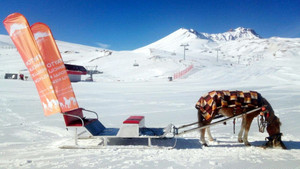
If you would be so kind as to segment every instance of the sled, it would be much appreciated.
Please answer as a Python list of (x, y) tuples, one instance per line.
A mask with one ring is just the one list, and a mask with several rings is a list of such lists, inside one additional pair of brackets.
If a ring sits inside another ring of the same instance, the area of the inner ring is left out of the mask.
[[(78, 108), (78, 109), (63, 113), (63, 115), (67, 129), (74, 128), (75, 133), (74, 134), (74, 145), (70, 145), (59, 147), (66, 149), (73, 149), (77, 148), (81, 149), (85, 149), (89, 148), (94, 149), (103, 148), (107, 148), (109, 140), (118, 138), (119, 139), (147, 139), (147, 147), (153, 147), (151, 139), (157, 139), (174, 138), (174, 132), (172, 131), (174, 128), (172, 124), (170, 124), (164, 128), (149, 128), (145, 126), (145, 116), (131, 116), (124, 120), (122, 126), (119, 128), (107, 128), (99, 121), (97, 113), (93, 111), (87, 110), (83, 108)], [(78, 139), (99, 139), (103, 141), (96, 146), (84, 146), (78, 144)], [(85, 117), (83, 112), (86, 112), (94, 114), (95, 118), (89, 118)], [(84, 128), (84, 132), (78, 133), (78, 128)], [(88, 136), (83, 137), (83, 133), (88, 133)]]

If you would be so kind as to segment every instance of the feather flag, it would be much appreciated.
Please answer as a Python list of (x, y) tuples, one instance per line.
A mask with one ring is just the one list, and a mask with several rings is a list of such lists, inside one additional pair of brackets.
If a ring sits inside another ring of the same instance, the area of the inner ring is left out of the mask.
[(78, 105), (72, 88), (71, 83), (69, 78), (63, 61), (58, 48), (54, 39), (52, 33), (50, 29), (46, 24), (40, 23), (36, 23), (31, 26), (32, 32), (34, 36), (40, 52), (43, 60), (45, 64), (51, 79), (54, 90), (59, 102), (62, 112), (66, 112), (78, 108)]
[(38, 91), (45, 115), (49, 115), (57, 113), (62, 112), (49, 75), (47, 69), (37, 45), (27, 20), (22, 14), (18, 13), (13, 13), (6, 18), (3, 22), (6, 29), (22, 58), (34, 82)]

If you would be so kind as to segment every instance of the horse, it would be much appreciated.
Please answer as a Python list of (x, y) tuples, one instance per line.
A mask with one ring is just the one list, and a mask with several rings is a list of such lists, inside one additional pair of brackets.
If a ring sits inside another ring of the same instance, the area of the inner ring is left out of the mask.
[[(198, 123), (199, 127), (205, 126), (210, 124), (213, 119), (218, 116), (232, 117), (252, 110), (257, 109), (258, 110), (248, 114), (243, 115), (242, 118), (241, 128), (238, 135), (238, 142), (243, 143), (247, 146), (252, 146), (248, 141), (248, 133), (253, 119), (259, 115), (263, 121), (263, 124), (260, 126), (264, 128), (266, 124), (268, 135), (270, 136), (266, 138), (269, 141), (263, 145), (264, 148), (279, 147), (286, 149), (285, 145), (281, 140), (282, 133), (280, 132), (280, 128), (281, 124), (280, 119), (276, 116), (272, 107), (270, 103), (259, 93), (255, 91), (244, 92), (242, 91), (233, 91), (224, 90), (220, 91), (212, 91), (205, 95), (201, 97), (198, 101), (195, 106), (198, 111)], [(203, 146), (208, 146), (205, 139), (205, 128), (200, 130), (200, 140)], [(209, 140), (212, 141), (214, 140), (211, 134), (209, 126), (207, 128), (207, 132)]]

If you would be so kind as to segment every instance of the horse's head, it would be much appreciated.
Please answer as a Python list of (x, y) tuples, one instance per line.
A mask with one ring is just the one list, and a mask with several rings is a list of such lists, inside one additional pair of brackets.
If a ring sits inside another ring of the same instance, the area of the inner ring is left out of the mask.
[(279, 119), (279, 118), (274, 115), (275, 116), (271, 116), (267, 119), (268, 123), (267, 128), (267, 132), (269, 133), (269, 137), (266, 138), (267, 142), (265, 145), (265, 147), (269, 148), (273, 148), (278, 147), (284, 149), (286, 149), (286, 147), (282, 141), (281, 139), (282, 133), (280, 133), (280, 127), (281, 123)]

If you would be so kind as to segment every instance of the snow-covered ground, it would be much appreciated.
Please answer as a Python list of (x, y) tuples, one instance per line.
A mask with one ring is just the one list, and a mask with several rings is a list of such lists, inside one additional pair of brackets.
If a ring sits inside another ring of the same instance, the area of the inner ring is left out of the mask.
[[(230, 121), (225, 125), (218, 125), (212, 128), (212, 133), (217, 141), (209, 142), (210, 147), (202, 147), (199, 141), (199, 132), (192, 132), (178, 138), (174, 149), (140, 149), (129, 146), (125, 149), (110, 147), (106, 149), (90, 149), (70, 150), (60, 149), (59, 146), (73, 144), (73, 131), (66, 131), (61, 114), (44, 117), (42, 107), (33, 81), (7, 80), (3, 79), (5, 73), (27, 73), (20, 57), (7, 36), (0, 35), (0, 115), (0, 168), (154, 168), (286, 168), (300, 168), (300, 107), (299, 103), (300, 97), (300, 39), (291, 39), (277, 38), (263, 39), (237, 34), (239, 28), (233, 31), (235, 37), (243, 37), (227, 41), (215, 41), (216, 36), (221, 38), (221, 34), (205, 36), (192, 30), (181, 29), (157, 42), (133, 51), (112, 51), (63, 42), (57, 42), (65, 62), (87, 66), (96, 66), (105, 73), (94, 75), (95, 82), (90, 83), (86, 82), (72, 83), (78, 101), (80, 106), (98, 112), (101, 122), (107, 127), (120, 127), (122, 122), (130, 115), (145, 115), (147, 127), (164, 127), (171, 123), (177, 126), (196, 121), (197, 113), (194, 107), (199, 97), (211, 90), (225, 89), (232, 90), (255, 90), (261, 93), (272, 105), (276, 114), (282, 122), (281, 131), (283, 135), (282, 139), (289, 150), (273, 149), (264, 149), (257, 147), (264, 143), (268, 133), (258, 133), (256, 118), (249, 133), (249, 142), (254, 146), (246, 147), (237, 141), (237, 134), (233, 134), (233, 126)], [(172, 82), (168, 81), (168, 77), (192, 64), (194, 68), (185, 76)], [(167, 147), (175, 143), (175, 139), (153, 141), (153, 143)], [(186, 53), (186, 60), (183, 60), (183, 50), (182, 43), (189, 43), (189, 49)], [(236, 128), (238, 133), (241, 120), (238, 120)], [(92, 140), (91, 143), (96, 144), (101, 140)], [(222, 35), (229, 37), (231, 32)], [(82, 145), (91, 141), (82, 141)], [(140, 66), (132, 66), (136, 62)]]

